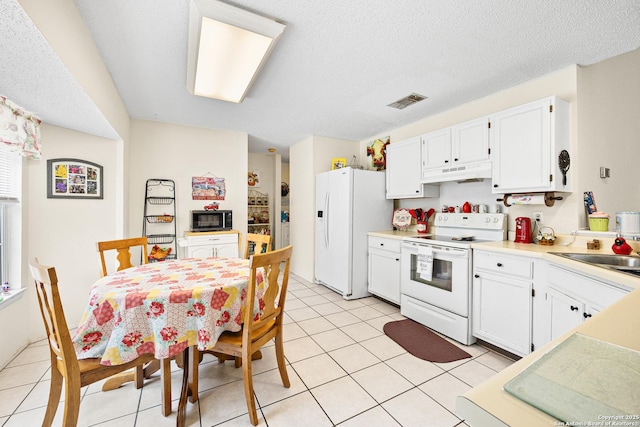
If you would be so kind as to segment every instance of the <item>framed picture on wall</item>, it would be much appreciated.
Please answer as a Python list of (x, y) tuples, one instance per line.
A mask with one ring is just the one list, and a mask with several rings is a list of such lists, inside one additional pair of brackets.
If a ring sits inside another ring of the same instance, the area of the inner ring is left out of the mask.
[(67, 158), (61, 158), (47, 160), (47, 198), (90, 199), (103, 199), (103, 167), (95, 163), (84, 160)]
[(332, 161), (332, 170), (338, 169), (346, 167), (346, 158), (333, 158)]

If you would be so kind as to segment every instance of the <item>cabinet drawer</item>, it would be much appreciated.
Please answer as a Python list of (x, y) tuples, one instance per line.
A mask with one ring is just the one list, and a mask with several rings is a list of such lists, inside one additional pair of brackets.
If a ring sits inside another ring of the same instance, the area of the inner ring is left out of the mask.
[(575, 273), (550, 264), (548, 271), (548, 281), (550, 286), (571, 296), (577, 297), (582, 300), (587, 302), (594, 306), (603, 308), (610, 305), (627, 294), (628, 292), (614, 287), (604, 282), (597, 281), (580, 274)]
[(187, 236), (187, 242), (188, 246), (208, 245), (223, 244), (238, 244), (238, 234), (205, 234), (207, 235), (195, 236)]
[(399, 239), (384, 238), (372, 236), (369, 236), (369, 248), (373, 248), (385, 250), (400, 253), (401, 240)]
[(505, 274), (516, 277), (533, 279), (533, 268), (534, 264), (532, 260), (499, 254), (493, 254), (481, 252), (474, 252), (473, 259), (474, 269), (480, 269)]

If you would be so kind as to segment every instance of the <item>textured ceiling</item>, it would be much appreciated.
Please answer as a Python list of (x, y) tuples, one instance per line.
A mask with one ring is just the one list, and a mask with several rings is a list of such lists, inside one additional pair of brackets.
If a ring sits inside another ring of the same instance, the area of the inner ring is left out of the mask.
[[(314, 1), (292, 0), (239, 0), (228, 3), (274, 18), (287, 25), (278, 45), (242, 105), (193, 96), (186, 90), (188, 0), (75, 0), (130, 114), (134, 118), (248, 132), (250, 152), (266, 152), (267, 147), (275, 147), (286, 159), (288, 146), (312, 135), (362, 140), (573, 64), (588, 65), (640, 47), (640, 0), (574, 0), (552, 1), (403, 0), (395, 3), (387, 0)], [(0, 92), (41, 116), (46, 122), (112, 138), (113, 134), (107, 123), (17, 4), (17, 0), (0, 0), (0, 13), (10, 21), (0, 26)], [(413, 92), (429, 96), (427, 100), (401, 111), (385, 106)], [(92, 129), (78, 129), (77, 123), (84, 123)]]

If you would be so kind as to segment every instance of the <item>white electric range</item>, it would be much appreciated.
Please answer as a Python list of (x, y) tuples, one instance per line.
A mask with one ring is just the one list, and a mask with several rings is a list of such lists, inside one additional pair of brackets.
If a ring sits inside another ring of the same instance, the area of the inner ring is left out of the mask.
[(476, 341), (471, 332), (471, 300), (472, 244), (478, 242), (507, 240), (507, 214), (451, 213), (437, 213), (434, 220), (435, 233), (427, 235), (402, 238), (401, 253), (401, 313), (406, 316), (436, 331), (467, 345)]

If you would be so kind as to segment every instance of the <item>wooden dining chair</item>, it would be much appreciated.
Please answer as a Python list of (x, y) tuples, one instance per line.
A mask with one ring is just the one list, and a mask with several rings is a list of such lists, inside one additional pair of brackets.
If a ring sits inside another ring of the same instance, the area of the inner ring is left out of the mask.
[[(256, 234), (252, 233), (248, 233), (246, 238), (245, 247), (244, 258), (247, 259), (249, 258), (250, 254), (265, 253), (271, 251), (271, 235)], [(250, 251), (251, 247), (253, 247), (253, 252)]]
[[(271, 340), (275, 338), (275, 349), (278, 368), (284, 387), (289, 388), (290, 384), (286, 368), (283, 343), (283, 327), (284, 307), (288, 284), (290, 262), (292, 251), (292, 245), (281, 249), (266, 253), (255, 254), (251, 259), (250, 268), (250, 274), (247, 291), (246, 304), (243, 314), (243, 321), (242, 330), (238, 332), (223, 332), (213, 348), (204, 352), (210, 353), (217, 357), (227, 355), (237, 361), (241, 361), (245, 395), (249, 416), (252, 424), (257, 425), (258, 421), (254, 397), (252, 373), (252, 356)], [(265, 272), (264, 279), (263, 310), (259, 319), (253, 318), (255, 298), (258, 288), (258, 278), (262, 276), (262, 268)], [(197, 375), (199, 355), (196, 349), (192, 363), (193, 376), (191, 389), (197, 391)]]
[(133, 265), (131, 261), (131, 249), (135, 247), (141, 247), (142, 255), (142, 264), (148, 263), (148, 242), (147, 237), (139, 237), (107, 241), (97, 242), (97, 248), (100, 256), (101, 266), (101, 278), (109, 274), (108, 271), (105, 258), (105, 252), (114, 250), (117, 251), (116, 259), (118, 263), (116, 271), (132, 267)]
[(28, 264), (35, 282), (40, 310), (48, 339), (51, 361), (51, 376), (49, 397), (45, 417), (42, 426), (51, 426), (59, 404), (63, 383), (65, 382), (64, 412), (62, 426), (73, 426), (77, 424), (80, 405), (80, 396), (81, 388), (118, 373), (149, 362), (154, 359), (152, 354), (145, 354), (140, 356), (132, 362), (120, 365), (104, 366), (100, 364), (100, 359), (77, 359), (68, 326), (65, 318), (58, 288), (58, 278), (54, 267), (41, 265), (36, 258)]
[[(104, 382), (102, 390), (107, 391), (117, 389), (124, 383), (133, 381), (136, 388), (141, 388), (145, 378), (150, 378), (152, 374), (161, 369), (163, 401), (162, 413), (166, 416), (171, 413), (171, 392), (170, 359), (162, 360), (153, 359), (148, 365), (144, 366), (141, 365), (136, 367), (134, 372), (124, 373), (115, 376)], [(148, 264), (148, 240), (146, 236), (138, 237), (98, 242), (97, 247), (100, 256), (101, 268), (101, 276), (103, 277), (109, 274), (107, 267), (105, 256), (105, 252), (117, 251), (116, 259), (117, 261), (116, 272), (128, 268), (133, 267), (131, 260), (131, 252), (132, 248), (140, 247), (142, 255), (141, 264)], [(176, 360), (182, 368), (182, 360)]]

